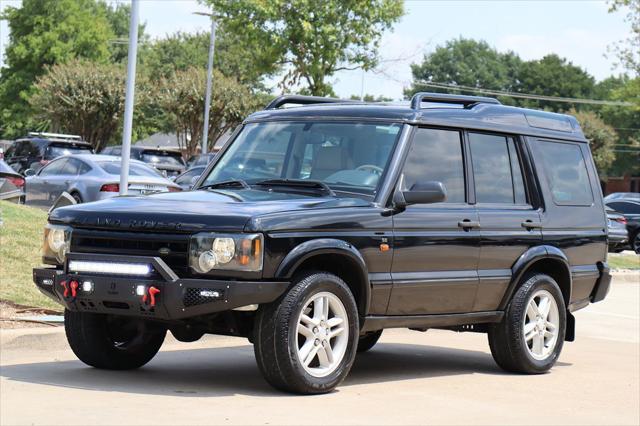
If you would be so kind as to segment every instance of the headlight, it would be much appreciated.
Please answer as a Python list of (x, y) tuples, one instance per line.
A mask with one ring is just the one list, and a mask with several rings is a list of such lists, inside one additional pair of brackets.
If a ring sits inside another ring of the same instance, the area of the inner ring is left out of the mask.
[(200, 233), (192, 236), (190, 247), (189, 263), (192, 269), (199, 273), (207, 273), (213, 270), (259, 271), (263, 268), (263, 239), (262, 234), (232, 234)]
[(45, 227), (43, 255), (43, 262), (48, 263), (61, 264), (65, 262), (66, 255), (70, 248), (71, 234), (72, 229), (70, 227), (57, 225), (47, 224)]

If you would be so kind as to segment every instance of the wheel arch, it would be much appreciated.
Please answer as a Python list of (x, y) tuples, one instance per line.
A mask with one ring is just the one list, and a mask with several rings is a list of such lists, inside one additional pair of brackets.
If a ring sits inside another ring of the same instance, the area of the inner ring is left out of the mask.
[(362, 317), (368, 313), (370, 302), (370, 289), (368, 277), (368, 269), (363, 257), (355, 247), (346, 241), (328, 238), (311, 240), (301, 243), (288, 253), (279, 266), (275, 274), (276, 278), (291, 279), (297, 272), (305, 270), (320, 270), (332, 273), (340, 277), (351, 289), (357, 304), (359, 313)]
[(508, 287), (499, 306), (499, 310), (505, 310), (513, 295), (520, 284), (523, 276), (528, 273), (534, 271), (546, 274), (552, 277), (558, 284), (562, 293), (565, 304), (565, 307), (569, 305), (571, 298), (572, 280), (571, 271), (567, 257), (562, 250), (553, 246), (544, 245), (531, 248), (521, 255), (512, 267), (512, 277)]

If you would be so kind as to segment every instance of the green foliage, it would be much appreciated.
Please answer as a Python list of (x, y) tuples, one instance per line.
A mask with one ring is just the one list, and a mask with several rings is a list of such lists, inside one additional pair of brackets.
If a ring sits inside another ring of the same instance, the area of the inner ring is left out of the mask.
[[(103, 11), (114, 34), (114, 38), (107, 41), (110, 54), (110, 61), (116, 63), (125, 63), (128, 55), (128, 42), (130, 18), (130, 5), (122, 3), (116, 3), (113, 7), (101, 0), (99, 0), (98, 5)], [(145, 50), (148, 37), (145, 33), (146, 24), (140, 24), (138, 30), (138, 39), (139, 43), (138, 52), (138, 56)]]
[(304, 84), (303, 92), (320, 96), (333, 94), (332, 87), (324, 80), (339, 70), (360, 68), (369, 69), (376, 65), (379, 42), (382, 34), (403, 15), (403, 3), (398, 0), (273, 0), (269, 1), (251, 0), (206, 0), (219, 15), (218, 20), (225, 29), (235, 37), (234, 42), (244, 45), (256, 46), (258, 50), (250, 49), (246, 54), (261, 58), (286, 66), (287, 71), (281, 83), (282, 88)]
[(589, 111), (576, 111), (575, 109), (568, 112), (577, 118), (586, 137), (590, 142), (590, 146), (595, 163), (601, 178), (605, 175), (613, 163), (616, 155), (614, 151), (614, 147), (617, 141), (617, 135), (614, 129), (603, 121), (596, 113)]
[[(365, 94), (363, 97), (363, 101), (366, 102), (390, 102), (394, 100), (391, 98), (386, 97), (382, 95), (376, 96), (369, 94)], [(351, 95), (349, 99), (354, 100), (360, 100), (360, 96), (353, 94), (355, 95)]]
[(109, 59), (107, 40), (113, 38), (113, 32), (102, 8), (93, 0), (23, 0), (20, 7), (7, 7), (0, 18), (8, 21), (10, 36), (5, 53), (6, 65), (0, 78), (0, 130), (6, 137), (15, 136), (27, 130), (26, 126), (29, 122), (29, 107), (28, 100), (32, 92), (32, 84), (36, 78), (44, 73), (47, 65), (62, 63), (77, 57), (89, 59), (101, 63)]
[(612, 0), (610, 3), (610, 12), (625, 10), (627, 12), (625, 20), (631, 25), (631, 33), (628, 38), (619, 42), (612, 46), (612, 50), (618, 58), (622, 66), (629, 71), (640, 77), (640, 0)]
[[(202, 141), (203, 115), (205, 99), (206, 69), (193, 67), (185, 70), (180, 70), (161, 80), (157, 98), (159, 106), (168, 114), (168, 122), (177, 133), (179, 140), (187, 150), (187, 156), (194, 154)], [(259, 103), (260, 99), (254, 96), (246, 85), (239, 83), (234, 79), (223, 75), (215, 70), (210, 114), (208, 140), (210, 149), (219, 137), (239, 124), (250, 113), (262, 107)]]

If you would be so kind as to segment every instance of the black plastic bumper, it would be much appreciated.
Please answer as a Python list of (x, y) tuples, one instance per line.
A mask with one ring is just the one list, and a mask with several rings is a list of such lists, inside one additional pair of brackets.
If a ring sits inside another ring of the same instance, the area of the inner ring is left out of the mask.
[[(273, 302), (289, 287), (289, 282), (240, 281), (205, 279), (184, 279), (177, 277), (169, 267), (159, 258), (69, 253), (68, 260), (89, 260), (101, 262), (146, 262), (152, 266), (154, 273), (148, 277), (119, 276), (107, 274), (81, 273), (69, 272), (66, 265), (64, 270), (52, 268), (37, 268), (33, 270), (33, 279), (39, 290), (69, 310), (137, 316), (166, 320), (178, 320), (225, 311), (248, 305)], [(160, 291), (154, 295), (155, 304), (151, 304), (151, 299), (148, 290), (152, 287)], [(83, 282), (91, 282), (92, 291), (84, 291)], [(146, 298), (135, 291), (140, 286), (144, 286)]]
[(609, 292), (612, 278), (610, 271), (610, 269), (606, 263), (601, 263), (597, 266), (600, 271), (600, 276), (597, 281), (592, 292), (591, 297), (591, 302), (593, 303), (601, 301), (606, 297)]

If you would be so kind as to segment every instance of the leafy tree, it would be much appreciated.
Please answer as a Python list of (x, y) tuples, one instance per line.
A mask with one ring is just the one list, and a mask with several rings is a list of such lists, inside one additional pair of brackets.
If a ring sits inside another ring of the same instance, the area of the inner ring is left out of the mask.
[(379, 43), (382, 33), (403, 15), (403, 3), (398, 0), (273, 0), (269, 1), (247, 0), (206, 0), (218, 14), (218, 20), (225, 29), (235, 36), (234, 42), (240, 45), (258, 46), (259, 50), (246, 52), (250, 55), (259, 55), (274, 63), (286, 66), (287, 71), (281, 83), (283, 88), (304, 84), (304, 92), (315, 95), (333, 94), (332, 87), (324, 80), (339, 70), (361, 68), (370, 69), (376, 64)]
[(605, 123), (596, 113), (589, 111), (577, 111), (573, 108), (569, 113), (577, 118), (586, 137), (590, 142), (590, 146), (595, 163), (601, 177), (607, 173), (614, 161), (616, 156), (614, 149), (618, 139), (616, 132), (613, 128)]
[[(114, 34), (114, 38), (108, 41), (108, 48), (110, 52), (110, 61), (116, 63), (125, 63), (128, 55), (128, 42), (130, 19), (130, 5), (122, 3), (117, 3), (113, 6), (99, 0), (98, 7), (102, 9)], [(138, 33), (138, 53), (140, 57), (146, 49), (149, 37), (145, 34), (146, 24), (139, 24)]]
[(628, 70), (632, 72), (637, 76), (640, 76), (640, 0), (612, 0), (610, 3), (610, 12), (614, 12), (623, 9), (627, 9), (627, 14), (625, 20), (631, 24), (631, 33), (628, 38), (615, 44), (612, 48), (613, 52), (617, 55), (621, 65)]
[(425, 55), (422, 64), (412, 64), (411, 68), (414, 80), (413, 86), (405, 91), (405, 95), (409, 97), (419, 91), (450, 92), (453, 90), (433, 88), (420, 83), (425, 82), (441, 83), (479, 88), (510, 91), (517, 82), (517, 77), (522, 62), (518, 56), (512, 52), (504, 53), (499, 52), (484, 41), (478, 41), (470, 39), (461, 38), (447, 41), (444, 46), (438, 46), (433, 53)]
[[(376, 96), (369, 94), (365, 94), (363, 97), (363, 101), (366, 102), (390, 102), (394, 100), (391, 98), (386, 97), (382, 95)], [(352, 100), (360, 100), (360, 96), (355, 94), (350, 96), (351, 101)]]
[[(188, 155), (194, 154), (201, 143), (203, 126), (203, 115), (205, 99), (206, 69), (193, 67), (182, 71), (177, 71), (161, 81), (158, 96), (159, 105), (168, 115), (170, 126), (177, 132), (179, 140), (186, 149)], [(224, 76), (219, 71), (214, 71), (214, 79), (216, 83), (213, 87), (211, 108), (210, 112), (208, 141), (210, 149), (219, 137), (239, 124), (250, 113), (260, 108), (261, 99), (252, 95), (248, 87), (239, 83), (235, 79)]]
[(46, 66), (64, 62), (77, 57), (90, 59), (99, 62), (104, 62), (110, 57), (106, 42), (113, 37), (113, 32), (102, 8), (93, 0), (23, 0), (20, 7), (6, 7), (0, 18), (8, 21), (10, 32), (9, 42), (5, 52), (6, 65), (0, 77), (0, 131), (7, 137), (16, 136), (28, 130), (28, 126), (33, 125), (29, 118), (29, 105), (28, 100), (32, 92), (32, 83), (45, 72)]

